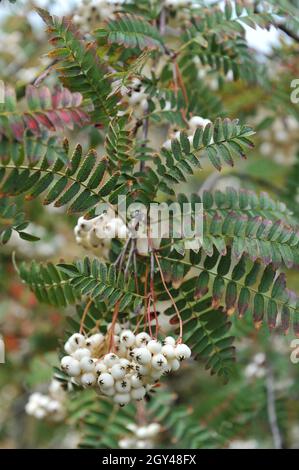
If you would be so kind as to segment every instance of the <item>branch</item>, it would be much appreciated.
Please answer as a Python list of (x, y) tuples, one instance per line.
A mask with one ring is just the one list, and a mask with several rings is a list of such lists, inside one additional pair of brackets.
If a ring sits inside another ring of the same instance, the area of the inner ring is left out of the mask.
[(267, 368), (266, 382), (267, 394), (267, 406), (268, 418), (271, 431), (273, 439), (275, 449), (282, 449), (283, 447), (281, 433), (278, 424), (276, 409), (275, 402), (274, 379), (272, 367), (268, 363)]

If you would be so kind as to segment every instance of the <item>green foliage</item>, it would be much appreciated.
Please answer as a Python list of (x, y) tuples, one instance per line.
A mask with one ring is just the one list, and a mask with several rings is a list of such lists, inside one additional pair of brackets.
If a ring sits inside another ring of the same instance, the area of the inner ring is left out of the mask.
[(25, 220), (25, 214), (19, 211), (16, 204), (10, 204), (6, 198), (2, 198), (0, 201), (0, 243), (5, 244), (8, 242), (13, 232), (14, 231), (18, 233), (21, 238), (30, 241), (35, 241), (39, 239), (25, 231), (29, 223), (29, 222)]
[(45, 10), (37, 9), (40, 15), (48, 26), (48, 30), (51, 35), (51, 43), (55, 47), (48, 55), (57, 61), (56, 68), (64, 85), (68, 87), (71, 91), (76, 91), (81, 93), (85, 99), (89, 99), (92, 101), (94, 108), (92, 115), (92, 120), (97, 123), (107, 123), (110, 117), (116, 114), (117, 110), (117, 97), (111, 94), (111, 87), (109, 81), (105, 78), (104, 67), (97, 56), (95, 48), (85, 44), (79, 33), (70, 22), (65, 19), (61, 20), (55, 17), (51, 17)]
[[(57, 208), (69, 204), (68, 213), (86, 212), (102, 201), (117, 184), (118, 174), (116, 173), (110, 177), (100, 186), (106, 173), (107, 163), (106, 158), (98, 161), (96, 152), (92, 149), (84, 156), (80, 145), (78, 143), (69, 161), (67, 157), (68, 147), (65, 141), (64, 161), (60, 156), (53, 162), (51, 148), (43, 144), (32, 147), (32, 140), (28, 139), (22, 154), (21, 152), (11, 159), (7, 158), (0, 163), (2, 185), (1, 186), (1, 194), (10, 197), (26, 193), (26, 200), (32, 200), (47, 192), (43, 199), (43, 204), (54, 204)], [(38, 151), (46, 152), (42, 158)]]
[(163, 49), (163, 40), (156, 28), (151, 25), (143, 19), (136, 16), (125, 14), (127, 15), (122, 15), (118, 14), (115, 20), (108, 21), (105, 29), (100, 29), (95, 32), (96, 37), (102, 41), (106, 41), (110, 44), (116, 43), (116, 44), (131, 48), (137, 48), (141, 50), (146, 49)]

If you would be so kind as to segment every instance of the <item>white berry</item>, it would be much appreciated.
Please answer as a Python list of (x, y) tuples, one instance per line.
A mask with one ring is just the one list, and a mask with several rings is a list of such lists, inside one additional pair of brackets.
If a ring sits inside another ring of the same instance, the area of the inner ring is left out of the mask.
[(143, 399), (146, 393), (146, 389), (143, 387), (139, 387), (131, 390), (131, 397), (135, 400), (139, 400)]
[(135, 358), (138, 363), (142, 365), (146, 365), (150, 363), (152, 358), (151, 352), (146, 348), (145, 347), (143, 348), (137, 348), (137, 350), (133, 352), (135, 352)]
[(111, 374), (103, 372), (99, 377), (98, 382), (99, 386), (106, 389), (112, 387), (114, 384), (114, 379)]
[(180, 344), (176, 346), (175, 350), (176, 358), (181, 361), (185, 359), (186, 359), (190, 358), (191, 354), (191, 350), (190, 349), (187, 345), (183, 344)]
[(120, 338), (121, 342), (125, 344), (127, 348), (128, 347), (132, 347), (134, 345), (135, 341), (135, 337), (134, 333), (130, 330), (125, 330), (121, 333)]
[(124, 394), (118, 393), (113, 397), (113, 401), (121, 406), (123, 406), (129, 403), (130, 401), (130, 395), (127, 393), (122, 393)]
[(157, 354), (153, 356), (151, 363), (153, 368), (158, 370), (163, 368), (164, 365), (167, 365), (167, 359), (162, 355), (164, 354)]
[(82, 385), (86, 387), (90, 387), (94, 385), (96, 381), (96, 378), (94, 374), (90, 373), (86, 373), (81, 376), (81, 381)]
[(114, 365), (113, 365), (110, 372), (111, 372), (112, 377), (116, 380), (122, 379), (126, 374), (126, 372), (125, 367), (120, 364), (116, 364)]
[(148, 350), (153, 354), (157, 354), (161, 352), (162, 347), (161, 343), (156, 340), (151, 340), (147, 345)]
[(129, 380), (124, 379), (115, 382), (115, 388), (117, 392), (122, 393), (126, 393), (130, 391), (131, 389), (131, 385), (129, 381)]
[(175, 348), (172, 346), (168, 344), (166, 344), (166, 345), (162, 347), (162, 354), (168, 359), (174, 359), (176, 356)]

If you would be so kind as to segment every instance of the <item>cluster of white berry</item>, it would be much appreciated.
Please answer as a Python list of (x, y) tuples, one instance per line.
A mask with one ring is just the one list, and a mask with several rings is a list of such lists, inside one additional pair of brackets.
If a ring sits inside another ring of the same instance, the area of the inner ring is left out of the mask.
[(91, 251), (100, 258), (108, 258), (112, 238), (126, 238), (128, 231), (126, 226), (122, 219), (114, 215), (111, 211), (107, 210), (97, 217), (88, 220), (83, 217), (79, 217), (77, 224), (74, 229), (76, 240), (78, 244)]
[[(203, 128), (203, 129), (211, 122), (209, 119), (205, 119), (200, 116), (194, 116), (189, 119), (187, 132), (189, 141), (192, 146), (193, 142), (193, 138), (197, 128)], [(163, 147), (170, 151), (171, 148), (171, 140), (175, 138), (179, 139), (180, 135), (180, 131), (176, 129), (172, 129), (170, 133), (170, 138), (164, 142)], [(210, 143), (214, 142), (213, 141), (213, 138), (212, 138)]]
[(252, 362), (247, 365), (244, 371), (244, 374), (246, 378), (251, 379), (256, 379), (264, 377), (266, 372), (265, 367), (265, 365), (266, 357), (264, 353), (257, 353), (253, 358)]
[(164, 3), (165, 7), (171, 10), (176, 10), (180, 8), (191, 6), (192, 6), (193, 2), (192, 0), (165, 0)]
[(25, 407), (26, 413), (33, 416), (38, 419), (48, 419), (57, 422), (63, 420), (65, 416), (66, 412), (65, 404), (66, 396), (66, 392), (64, 391), (60, 382), (56, 380), (52, 380), (50, 385), (48, 394), (44, 394), (37, 392), (30, 395), (28, 402)]
[(151, 423), (147, 425), (142, 426), (138, 426), (138, 425), (134, 423), (130, 423), (126, 428), (132, 433), (127, 437), (122, 438), (118, 443), (119, 447), (123, 449), (148, 449), (154, 447), (154, 441), (161, 429), (161, 426), (157, 423)]
[[(132, 400), (141, 400), (152, 387), (160, 380), (161, 376), (180, 368), (180, 361), (190, 358), (191, 352), (188, 346), (184, 344), (176, 344), (174, 337), (166, 337), (162, 343), (152, 338), (145, 332), (135, 335), (130, 329), (122, 329), (120, 325), (115, 324), (112, 332), (109, 325), (106, 336), (99, 333), (86, 337), (78, 333), (71, 336), (65, 345), (65, 351), (69, 354), (61, 359), (61, 367), (76, 383), (86, 387), (96, 387), (98, 393), (112, 398), (114, 402), (122, 406), (126, 405)], [(112, 342), (114, 352), (107, 352)]]
[(115, 12), (121, 9), (121, 6), (125, 3), (129, 3), (129, 0), (82, 0), (73, 18), (74, 23), (80, 27), (84, 31), (88, 32), (95, 27), (100, 23), (105, 20), (109, 19), (113, 19)]

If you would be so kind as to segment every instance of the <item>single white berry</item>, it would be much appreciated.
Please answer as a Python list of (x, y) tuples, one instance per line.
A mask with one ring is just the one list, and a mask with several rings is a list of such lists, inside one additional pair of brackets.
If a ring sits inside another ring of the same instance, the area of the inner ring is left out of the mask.
[(130, 397), (129, 393), (122, 393), (124, 394), (119, 393), (117, 394), (115, 394), (113, 398), (113, 401), (121, 406), (124, 406), (130, 402)]
[(82, 334), (76, 333), (70, 337), (68, 341), (71, 347), (72, 347), (75, 349), (81, 348), (85, 347), (86, 341), (85, 343), (85, 338)]
[(162, 346), (160, 342), (156, 340), (151, 340), (147, 345), (147, 349), (153, 354), (157, 354), (161, 352)]
[(174, 359), (176, 356), (175, 348), (172, 346), (168, 344), (166, 344), (166, 345), (162, 347), (162, 353), (167, 359)]
[(125, 358), (121, 358), (119, 362), (120, 365), (126, 367), (126, 368), (130, 365), (130, 361), (129, 360)]
[(102, 344), (104, 341), (104, 335), (100, 333), (98, 333), (89, 337), (86, 341), (86, 346), (89, 348), (97, 348), (102, 345)]
[(80, 361), (81, 370), (84, 372), (91, 372), (95, 371), (95, 360), (89, 357), (84, 356)]
[(142, 333), (137, 334), (135, 340), (136, 346), (139, 347), (146, 345), (151, 339), (151, 338), (146, 332), (142, 332)]
[(172, 359), (174, 360), (169, 361), (169, 365), (171, 369), (171, 371), (177, 371), (180, 367), (181, 366), (179, 361), (176, 359)]
[(187, 345), (183, 344), (178, 344), (175, 349), (175, 354), (177, 359), (181, 361), (186, 359), (190, 358), (191, 354), (191, 350), (190, 349)]
[(169, 336), (165, 337), (165, 338), (163, 342), (166, 346), (167, 345), (175, 346), (175, 342), (176, 343), (174, 338), (172, 336)]
[(161, 426), (157, 423), (151, 423), (147, 428), (148, 433), (148, 437), (154, 437), (160, 432), (161, 428)]
[(74, 350), (72, 346), (69, 341), (67, 341), (64, 346), (64, 348), (67, 354), (69, 354), (69, 355), (73, 353), (74, 351)]
[(121, 379), (123, 380), (116, 381), (115, 384), (115, 388), (118, 393), (128, 393), (131, 389), (131, 385), (130, 381), (126, 379)]
[(81, 376), (81, 382), (84, 387), (89, 387), (93, 386), (96, 382), (96, 376), (92, 373), (88, 372), (90, 373), (86, 373)]
[(66, 356), (62, 358), (61, 363), (61, 368), (69, 375), (75, 377), (79, 375), (80, 375), (81, 371), (80, 362), (72, 357), (70, 356)]
[(136, 388), (136, 389), (140, 388), (143, 384), (142, 380), (142, 376), (138, 374), (134, 374), (131, 378), (131, 384), (132, 388)]
[(125, 344), (127, 348), (128, 347), (132, 347), (134, 345), (135, 341), (135, 337), (134, 333), (130, 330), (125, 330), (121, 333), (120, 338), (121, 342)]
[(91, 351), (87, 348), (78, 348), (73, 354), (72, 356), (76, 359), (80, 361), (81, 360), (85, 357), (89, 358), (91, 355)]
[(139, 428), (138, 428), (136, 432), (136, 436), (140, 439), (146, 439), (148, 437), (148, 433), (147, 426), (143, 426)]
[(135, 400), (139, 400), (138, 401), (143, 399), (146, 393), (146, 389), (144, 387), (140, 387), (138, 388), (132, 389), (130, 395), (131, 393), (131, 397)]
[(95, 371), (99, 376), (102, 372), (106, 372), (107, 371), (107, 367), (102, 361), (98, 361), (95, 366)]
[(135, 358), (138, 363), (142, 365), (146, 365), (150, 363), (152, 358), (151, 352), (145, 347), (138, 348), (136, 349), (138, 350), (134, 351), (135, 355)]
[(119, 364), (114, 364), (116, 365), (113, 365), (110, 372), (112, 376), (115, 380), (119, 380), (123, 378), (126, 374), (126, 370), (125, 367)]
[(114, 383), (114, 379), (111, 374), (104, 372), (99, 376), (98, 381), (99, 386), (105, 389), (112, 387), (113, 387)]
[(107, 365), (107, 367), (111, 367), (119, 362), (119, 360), (118, 356), (112, 353), (109, 353), (105, 355), (103, 360), (105, 365)]
[(167, 360), (164, 356), (163, 354), (157, 354), (153, 356), (151, 363), (153, 368), (158, 370), (163, 368), (164, 365), (167, 365)]

